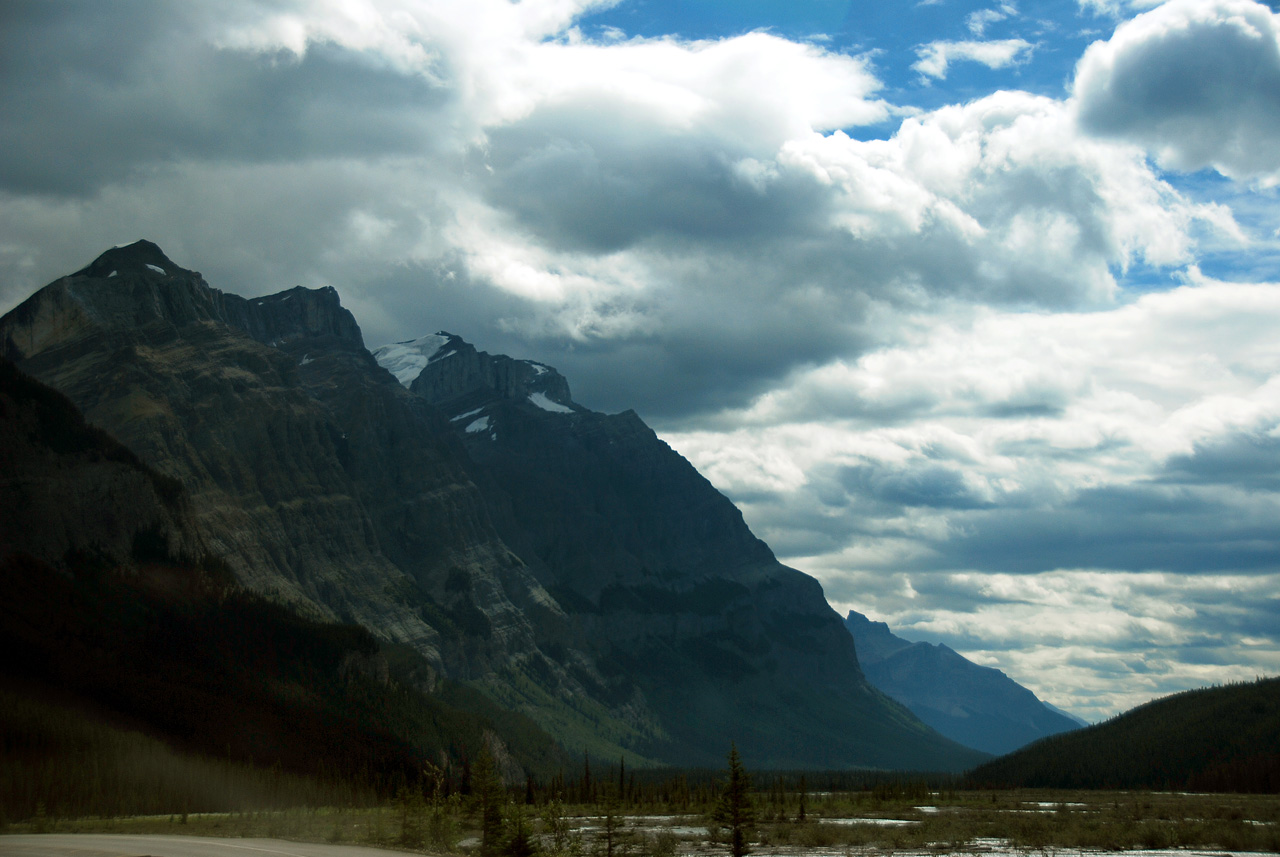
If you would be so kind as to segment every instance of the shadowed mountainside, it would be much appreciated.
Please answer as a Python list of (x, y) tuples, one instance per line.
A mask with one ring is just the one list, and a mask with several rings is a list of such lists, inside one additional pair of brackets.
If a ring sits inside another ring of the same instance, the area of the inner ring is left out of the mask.
[(726, 736), (756, 765), (918, 767), (959, 762), (965, 752), (942, 741), (863, 680), (851, 640), (814, 579), (780, 564), (766, 545), (751, 533), (737, 508), (630, 411), (610, 416), (588, 410), (572, 401), (567, 381), (549, 365), (482, 352), (456, 335), (442, 333), (379, 350), (375, 355), (417, 393), (442, 410), (469, 452), (469, 471), (485, 497), (498, 532), (581, 629), (577, 644), (590, 653), (609, 683), (599, 692), (646, 704), (660, 729), (652, 738), (658, 756), (683, 759), (683, 764), (716, 765)]
[(0, 572), (0, 692), (8, 700), (0, 716), (5, 775), (0, 776), (0, 811), (7, 817), (29, 817), (41, 802), (54, 813), (143, 811), (192, 801), (201, 809), (234, 806), (234, 800), (215, 789), (189, 788), (182, 771), (218, 772), (236, 783), (265, 781), (258, 772), (273, 769), (347, 792), (390, 795), (397, 783), (420, 778), (424, 758), (460, 774), (461, 764), (488, 742), (516, 764), (513, 780), (527, 770), (547, 776), (567, 762), (561, 750), (528, 719), (501, 710), (475, 691), (448, 683), (426, 696), (415, 685), (416, 654), (387, 648), (362, 627), (309, 621), (236, 585), (224, 563), (202, 552), (181, 485), (149, 468), (102, 430), (87, 425), (69, 400), (0, 359)]

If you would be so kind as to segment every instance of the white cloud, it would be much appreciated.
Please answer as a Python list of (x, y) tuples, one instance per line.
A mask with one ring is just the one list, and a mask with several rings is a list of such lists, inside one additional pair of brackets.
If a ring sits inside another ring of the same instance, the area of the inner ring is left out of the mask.
[(1016, 5), (1012, 3), (1004, 3), (997, 8), (977, 10), (966, 16), (966, 25), (970, 32), (977, 38), (982, 38), (985, 34), (986, 28), (992, 24), (997, 23), (1010, 17), (1017, 15)]
[(910, 67), (925, 76), (941, 80), (946, 78), (950, 64), (957, 61), (974, 61), (993, 69), (1003, 68), (1027, 61), (1035, 46), (1020, 38), (980, 41), (935, 41), (917, 48), (918, 60)]
[(1164, 166), (1186, 172), (1210, 167), (1230, 177), (1273, 185), (1280, 181), (1280, 17), (1264, 5), (1246, 0), (1174, 0), (1120, 25), (1110, 40), (1093, 44), (1079, 62), (1073, 92), (1083, 126), (1094, 133), (1132, 140), (1150, 148)]

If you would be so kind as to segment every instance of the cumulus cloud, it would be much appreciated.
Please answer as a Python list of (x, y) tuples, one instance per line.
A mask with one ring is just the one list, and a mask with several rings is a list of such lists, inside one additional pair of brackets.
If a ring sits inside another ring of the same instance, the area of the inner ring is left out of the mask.
[(1280, 176), (1280, 16), (1264, 5), (1246, 0), (1174, 0), (1122, 24), (1109, 40), (1092, 45), (1079, 63), (1073, 89), (1082, 125), (1093, 133), (1131, 140), (1150, 148), (1167, 168), (1188, 171), (1212, 168), (1228, 176), (1274, 185)]
[(946, 79), (950, 64), (957, 61), (973, 61), (994, 69), (1003, 68), (1026, 61), (1035, 46), (1020, 38), (999, 40), (979, 41), (935, 41), (917, 48), (918, 61), (911, 65), (913, 69), (928, 77), (939, 79)]

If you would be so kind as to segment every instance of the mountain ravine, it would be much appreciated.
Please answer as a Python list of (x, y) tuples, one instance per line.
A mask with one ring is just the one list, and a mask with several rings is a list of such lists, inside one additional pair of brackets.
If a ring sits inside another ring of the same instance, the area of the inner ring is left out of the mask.
[(67, 395), (91, 422), (107, 430), (155, 470), (184, 484), (199, 537), (247, 585), (318, 617), (356, 621), (386, 640), (410, 644), (432, 664), (424, 688), (443, 676), (473, 685), (501, 704), (526, 713), (572, 751), (642, 763), (717, 764), (732, 739), (752, 766), (960, 769), (982, 757), (944, 738), (868, 684), (858, 666), (853, 643), (812, 578), (781, 565), (744, 524), (738, 510), (633, 414), (596, 414), (572, 402), (567, 382), (549, 366), (482, 353), (456, 337), (441, 335), (398, 346), (399, 362), (381, 353), (407, 387), (365, 350), (359, 327), (333, 290), (297, 288), (253, 300), (222, 292), (145, 241), (109, 250), (87, 267), (54, 282), (0, 319), (0, 346), (19, 367)]

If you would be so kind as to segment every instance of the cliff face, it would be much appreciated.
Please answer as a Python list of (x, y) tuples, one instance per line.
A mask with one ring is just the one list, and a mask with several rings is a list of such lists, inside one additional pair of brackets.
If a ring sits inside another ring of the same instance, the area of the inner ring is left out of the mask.
[[(573, 619), (579, 647), (589, 652), (607, 681), (596, 695), (645, 714), (660, 730), (645, 736), (657, 755), (692, 764), (717, 765), (730, 738), (753, 764), (806, 766), (956, 764), (977, 758), (942, 740), (864, 682), (851, 640), (814, 579), (780, 564), (767, 546), (750, 532), (738, 510), (634, 413), (598, 414), (573, 403), (566, 381), (550, 366), (480, 352), (454, 335), (418, 340), (420, 372), (409, 381), (410, 388), (441, 409), (470, 453), (470, 472), (484, 494), (499, 533)], [(407, 365), (404, 352), (385, 351), (382, 359)]]
[(973, 663), (946, 646), (905, 640), (893, 634), (885, 623), (875, 622), (851, 610), (844, 622), (856, 643), (864, 672), (873, 685), (908, 708), (930, 726), (959, 743), (997, 755), (1008, 753), (1043, 737), (1076, 729), (1080, 725), (1039, 701), (1033, 693), (998, 670)]

